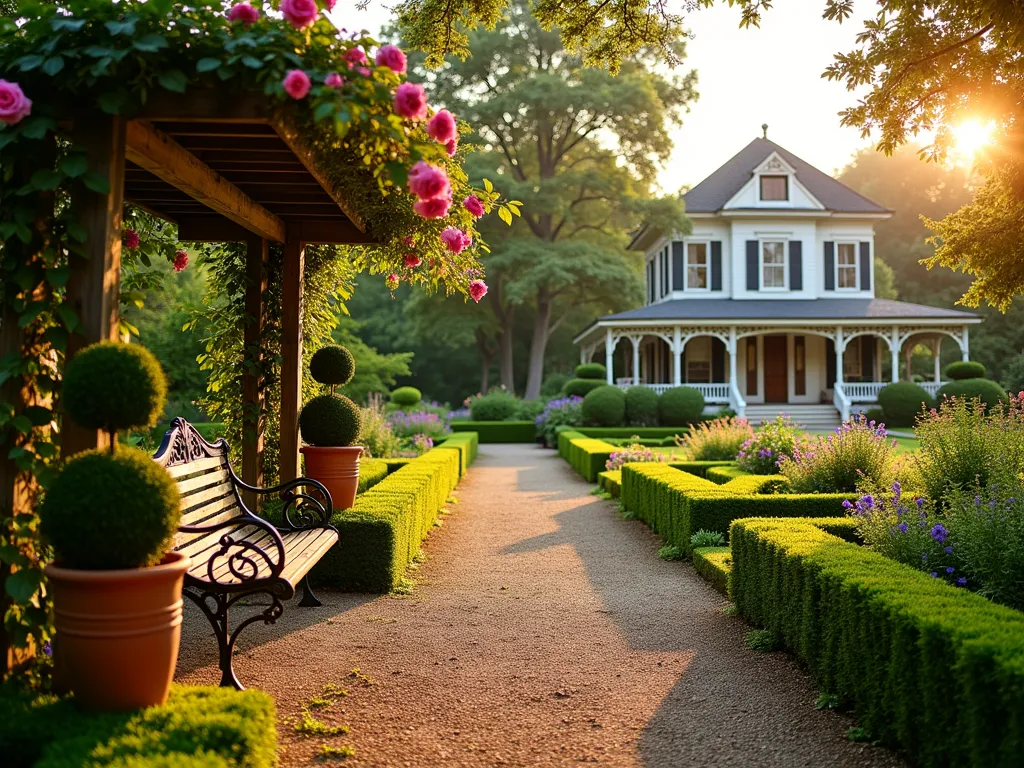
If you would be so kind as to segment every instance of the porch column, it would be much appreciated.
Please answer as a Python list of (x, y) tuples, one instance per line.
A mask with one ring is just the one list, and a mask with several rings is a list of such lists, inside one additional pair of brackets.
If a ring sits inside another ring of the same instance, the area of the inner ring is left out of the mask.
[(681, 331), (679, 327), (675, 327), (673, 331), (673, 385), (677, 387), (682, 385), (682, 358), (683, 348)]
[(939, 383), (941, 380), (941, 352), (942, 336), (936, 336), (933, 342), (933, 354), (934, 374), (933, 379), (935, 383)]
[(587, 357), (587, 348), (581, 345), (580, 352), (580, 364), (584, 364), (588, 362)]
[(891, 377), (893, 382), (897, 382), (900, 380), (899, 371), (899, 352), (900, 348), (899, 337), (899, 327), (892, 327), (890, 337), (890, 345), (892, 372)]
[(729, 359), (729, 372), (730, 396), (732, 396), (732, 391), (738, 391), (737, 370), (737, 340), (736, 329), (730, 326), (727, 347), (727, 352)]
[(962, 341), (960, 345), (962, 356), (962, 362), (969, 362), (969, 327), (965, 325), (963, 329)]
[(282, 287), (281, 351), (282, 357), (281, 374), (280, 435), (279, 481), (283, 483), (298, 477), (300, 465), (298, 419), (301, 404), (302, 382), (302, 350), (303, 334), (302, 321), (303, 307), (304, 243), (290, 240), (285, 242)]
[(639, 353), (642, 336), (630, 336), (632, 348), (632, 382), (634, 386), (640, 384), (640, 364)]
[(606, 382), (609, 386), (614, 383), (613, 371), (614, 359), (614, 347), (612, 331), (609, 327), (606, 331), (605, 352), (606, 376)]
[(836, 358), (836, 376), (835, 381), (840, 387), (843, 383), (843, 358), (845, 350), (845, 343), (843, 339), (843, 330), (841, 326), (836, 328), (834, 341)]

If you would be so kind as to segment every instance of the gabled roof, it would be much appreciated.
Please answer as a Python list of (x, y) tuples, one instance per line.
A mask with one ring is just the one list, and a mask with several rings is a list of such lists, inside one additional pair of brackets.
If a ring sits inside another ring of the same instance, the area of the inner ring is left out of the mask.
[(756, 138), (709, 176), (683, 195), (688, 213), (710, 213), (722, 210), (725, 204), (750, 180), (754, 170), (775, 151), (796, 170), (796, 179), (829, 211), (847, 213), (888, 213), (888, 210), (866, 198), (768, 139)]

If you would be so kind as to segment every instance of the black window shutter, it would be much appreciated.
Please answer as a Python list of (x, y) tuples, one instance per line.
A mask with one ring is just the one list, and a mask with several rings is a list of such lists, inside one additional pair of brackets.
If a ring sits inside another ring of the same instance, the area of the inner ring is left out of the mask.
[(791, 291), (802, 291), (802, 241), (797, 240), (793, 240), (789, 242), (789, 286)]
[(711, 291), (722, 291), (722, 241), (711, 241), (710, 282)]
[(835, 253), (834, 242), (827, 240), (824, 244), (824, 282), (825, 290), (835, 290)]
[(711, 337), (711, 382), (726, 382), (725, 371), (725, 344), (719, 339)]
[(834, 387), (836, 379), (836, 352), (834, 340), (826, 338), (826, 388), (830, 389)]
[(672, 290), (683, 290), (684, 286), (684, 279), (683, 275), (684, 265), (684, 242), (672, 242)]
[(758, 271), (759, 261), (758, 252), (759, 242), (755, 240), (746, 241), (746, 253), (747, 271), (746, 284), (747, 290), (755, 291), (759, 290), (759, 276)]
[(871, 265), (870, 242), (859, 242), (860, 274), (860, 289), (867, 291), (871, 289)]
[(652, 304), (655, 299), (655, 280), (654, 261), (652, 260), (647, 263), (647, 288), (648, 304)]

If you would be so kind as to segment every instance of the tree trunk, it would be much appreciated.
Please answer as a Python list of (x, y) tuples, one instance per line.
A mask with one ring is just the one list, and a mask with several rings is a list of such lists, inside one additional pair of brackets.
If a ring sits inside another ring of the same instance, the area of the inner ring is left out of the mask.
[(497, 350), (493, 340), (487, 337), (483, 330), (478, 327), (475, 331), (476, 346), (482, 362), (480, 392), (485, 395), (489, 388), (489, 378), (490, 368)]
[(537, 314), (531, 346), (527, 384), (524, 398), (528, 400), (539, 397), (543, 380), (546, 348), (548, 342), (550, 321), (552, 312), (552, 300), (546, 296), (543, 290), (538, 294), (537, 309)]
[(513, 334), (510, 322), (509, 327), (504, 328), (500, 333), (498, 337), (499, 345), (499, 368), (500, 382), (503, 387), (510, 392), (515, 392), (513, 361)]

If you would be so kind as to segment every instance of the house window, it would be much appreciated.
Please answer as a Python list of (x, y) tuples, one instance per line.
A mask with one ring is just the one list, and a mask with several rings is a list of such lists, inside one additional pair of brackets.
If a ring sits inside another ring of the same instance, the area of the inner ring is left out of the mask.
[(857, 247), (855, 243), (837, 243), (836, 278), (836, 285), (838, 290), (857, 290), (859, 286), (859, 270), (857, 254)]
[(761, 286), (765, 289), (784, 290), (787, 286), (786, 251), (786, 243), (782, 241), (764, 241), (761, 247), (762, 262), (761, 266), (762, 272)]
[(788, 201), (788, 176), (782, 175), (762, 175), (760, 178), (760, 199), (763, 201)]
[(687, 256), (685, 284), (686, 290), (709, 290), (708, 243), (687, 243)]

